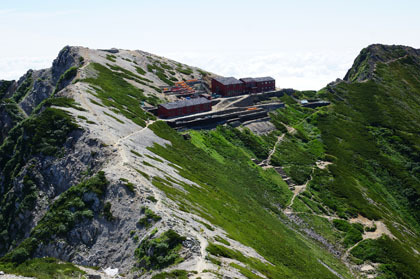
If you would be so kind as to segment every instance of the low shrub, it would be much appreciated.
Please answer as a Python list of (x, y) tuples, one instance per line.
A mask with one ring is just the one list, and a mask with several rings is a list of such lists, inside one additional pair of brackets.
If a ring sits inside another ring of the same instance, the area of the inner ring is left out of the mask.
[(111, 204), (110, 202), (106, 202), (103, 209), (103, 213), (105, 217), (108, 221), (112, 221), (116, 218), (112, 215), (111, 208)]
[(44, 258), (37, 258), (29, 260), (19, 264), (14, 264), (10, 263), (0, 262), (0, 270), (10, 274), (13, 274), (28, 277), (32, 277), (40, 279), (45, 279), (60, 278), (64, 279), (69, 278), (79, 278), (86, 273), (81, 270), (73, 264), (64, 262), (53, 258), (46, 257)]
[(165, 272), (157, 274), (152, 277), (152, 279), (188, 279), (188, 272), (184, 270), (174, 270), (170, 272)]
[(215, 240), (228, 246), (230, 246), (230, 243), (228, 241), (221, 237), (217, 235), (216, 237), (215, 235)]
[(17, 103), (21, 101), (24, 97), (30, 90), (31, 89), (33, 84), (33, 80), (32, 76), (33, 72), (32, 71), (28, 71), (25, 76), (25, 78), (24, 80), (16, 90), (12, 97), (13, 100)]
[(76, 66), (73, 66), (68, 69), (62, 74), (57, 82), (53, 95), (65, 87), (77, 74), (78, 68), (80, 67)]
[(158, 202), (157, 201), (157, 199), (153, 196), (147, 196), (147, 198), (146, 199), (154, 203)]
[(122, 183), (126, 188), (127, 186), (127, 188), (131, 193), (135, 193), (135, 185), (131, 182), (124, 178), (123, 178), (118, 179), (124, 183)]
[[(364, 240), (351, 250), (351, 254), (355, 257), (363, 261), (369, 261), (377, 263), (381, 263), (379, 271), (385, 278), (417, 278), (420, 273), (420, 267), (418, 264), (418, 256), (413, 255), (400, 245), (398, 241), (393, 240), (386, 236), (383, 236), (377, 239), (368, 239)], [(386, 273), (388, 277), (384, 276)]]
[(141, 242), (140, 246), (135, 250), (135, 255), (138, 260), (138, 267), (143, 268), (147, 270), (154, 269), (162, 269), (182, 260), (178, 253), (181, 248), (183, 242), (186, 238), (180, 235), (172, 230), (168, 230), (162, 234), (158, 237), (153, 239), (150, 237)]
[(141, 68), (136, 66), (135, 68), (137, 73), (142, 74), (140, 75), (145, 75), (146, 73), (146, 71)]
[(144, 207), (141, 208), (141, 213), (145, 215), (145, 216), (140, 219), (137, 223), (137, 225), (142, 226), (140, 227), (148, 228), (152, 226), (152, 224), (161, 220), (161, 217), (153, 212), (151, 209)]
[(106, 57), (106, 59), (112, 62), (116, 62), (117, 57), (115, 55), (107, 54)]

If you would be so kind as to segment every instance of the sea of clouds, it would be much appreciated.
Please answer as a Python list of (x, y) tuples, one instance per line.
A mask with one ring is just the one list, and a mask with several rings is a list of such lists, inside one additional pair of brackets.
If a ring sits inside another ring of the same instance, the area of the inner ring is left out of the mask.
[(214, 73), (225, 76), (246, 77), (271, 76), (276, 79), (276, 86), (283, 88), (293, 88), (301, 90), (318, 90), (324, 87), (330, 82), (343, 77), (352, 64), (356, 55), (350, 51), (337, 53), (325, 52), (275, 52), (253, 53), (170, 53), (166, 56), (190, 65), (197, 66)]
[[(298, 51), (296, 52), (258, 52), (254, 53), (248, 52), (239, 53), (194, 52), (181, 52), (165, 53), (164, 56), (193, 66), (197, 66), (205, 70), (224, 76), (247, 77), (270, 76), (276, 79), (276, 83), (277, 87), (286, 88), (293, 88), (301, 90), (318, 90), (337, 78), (343, 78), (346, 72), (352, 65), (355, 54), (351, 52), (310, 52)], [(0, 58), (0, 79), (7, 79), (5, 80), (17, 79), (21, 76), (29, 69), (41, 69), (50, 67), (55, 56), (50, 57), (16, 57)]]
[(54, 57), (0, 57), (0, 79), (7, 80), (17, 80), (23, 75), (30, 69), (38, 70), (46, 68), (51, 67)]

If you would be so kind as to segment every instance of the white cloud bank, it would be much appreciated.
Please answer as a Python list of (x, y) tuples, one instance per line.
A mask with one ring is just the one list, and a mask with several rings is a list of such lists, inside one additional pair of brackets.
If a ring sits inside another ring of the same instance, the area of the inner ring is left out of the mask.
[[(205, 53), (201, 52), (193, 53), (182, 53), (178, 52), (165, 54), (166, 57), (194, 66), (198, 66), (205, 70), (224, 76), (234, 76), (238, 78), (242, 77), (271, 76), (275, 78), (277, 86), (283, 88), (293, 88), (301, 90), (311, 89), (316, 90), (320, 89), (337, 78), (342, 78), (351, 66), (357, 54), (348, 51), (339, 53), (325, 52), (288, 52), (278, 53), (274, 52), (254, 53)], [(10, 58), (0, 58), (0, 79), (17, 79), (30, 69), (41, 69), (50, 67), (54, 57), (14, 57)]]
[(51, 67), (54, 58), (50, 57), (19, 57), (1, 58), (0, 56), (0, 79), (9, 80), (17, 80), (30, 69), (36, 70)]
[(167, 57), (174, 59), (193, 66), (197, 66), (211, 72), (225, 76), (234, 76), (238, 78), (243, 77), (271, 76), (276, 79), (277, 86), (283, 88), (293, 88), (301, 90), (311, 89), (316, 90), (320, 89), (338, 78), (343, 78), (348, 69), (350, 68), (357, 54), (347, 50), (347, 52), (334, 53), (318, 52), (258, 53), (253, 54), (245, 53), (240, 54), (236, 53), (216, 54), (190, 53), (168, 53)]

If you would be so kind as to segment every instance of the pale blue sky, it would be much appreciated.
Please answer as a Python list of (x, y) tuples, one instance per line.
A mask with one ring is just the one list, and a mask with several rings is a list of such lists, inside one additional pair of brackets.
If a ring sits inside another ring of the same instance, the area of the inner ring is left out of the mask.
[(104, 48), (113, 47), (129, 49), (140, 49), (188, 63), (222, 75), (246, 76), (251, 75), (270, 75), (276, 78), (279, 86), (303, 89), (319, 89), (336, 78), (343, 76), (360, 50), (371, 43), (402, 44), (420, 48), (420, 1), (361, 0), (345, 1), (338, 0), (298, 1), (268, 0), (229, 0), (195, 1), (185, 0), (91, 1), (87, 0), (57, 1), (0, 1), (0, 79), (18, 78), (29, 68), (48, 68), (63, 45), (79, 45), (94, 48)]

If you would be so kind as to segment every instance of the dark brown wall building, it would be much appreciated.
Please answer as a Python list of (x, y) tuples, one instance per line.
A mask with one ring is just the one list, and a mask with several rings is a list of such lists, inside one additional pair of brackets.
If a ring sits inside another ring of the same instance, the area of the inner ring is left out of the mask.
[(271, 77), (261, 77), (257, 78), (243, 78), (239, 79), (245, 84), (245, 93), (257, 93), (276, 90), (275, 89), (275, 80)]
[(271, 91), (275, 90), (275, 80), (271, 77), (261, 77), (259, 78), (254, 78), (257, 88), (257, 92), (262, 92)]
[(213, 78), (212, 81), (212, 91), (213, 93), (221, 95), (225, 97), (234, 96), (240, 95), (244, 93), (244, 86), (243, 82), (233, 77), (219, 77), (217, 78)]
[(225, 97), (234, 96), (250, 93), (257, 93), (271, 91), (275, 91), (275, 80), (271, 77), (246, 78), (242, 78), (239, 80), (233, 77), (221, 77), (217, 78), (212, 78), (212, 87), (211, 89), (213, 93), (221, 95)]
[(212, 110), (212, 101), (202, 97), (198, 98), (188, 99), (185, 100), (174, 102), (159, 105), (158, 110), (158, 116), (162, 118), (166, 118), (182, 116), (190, 114), (198, 113)]

